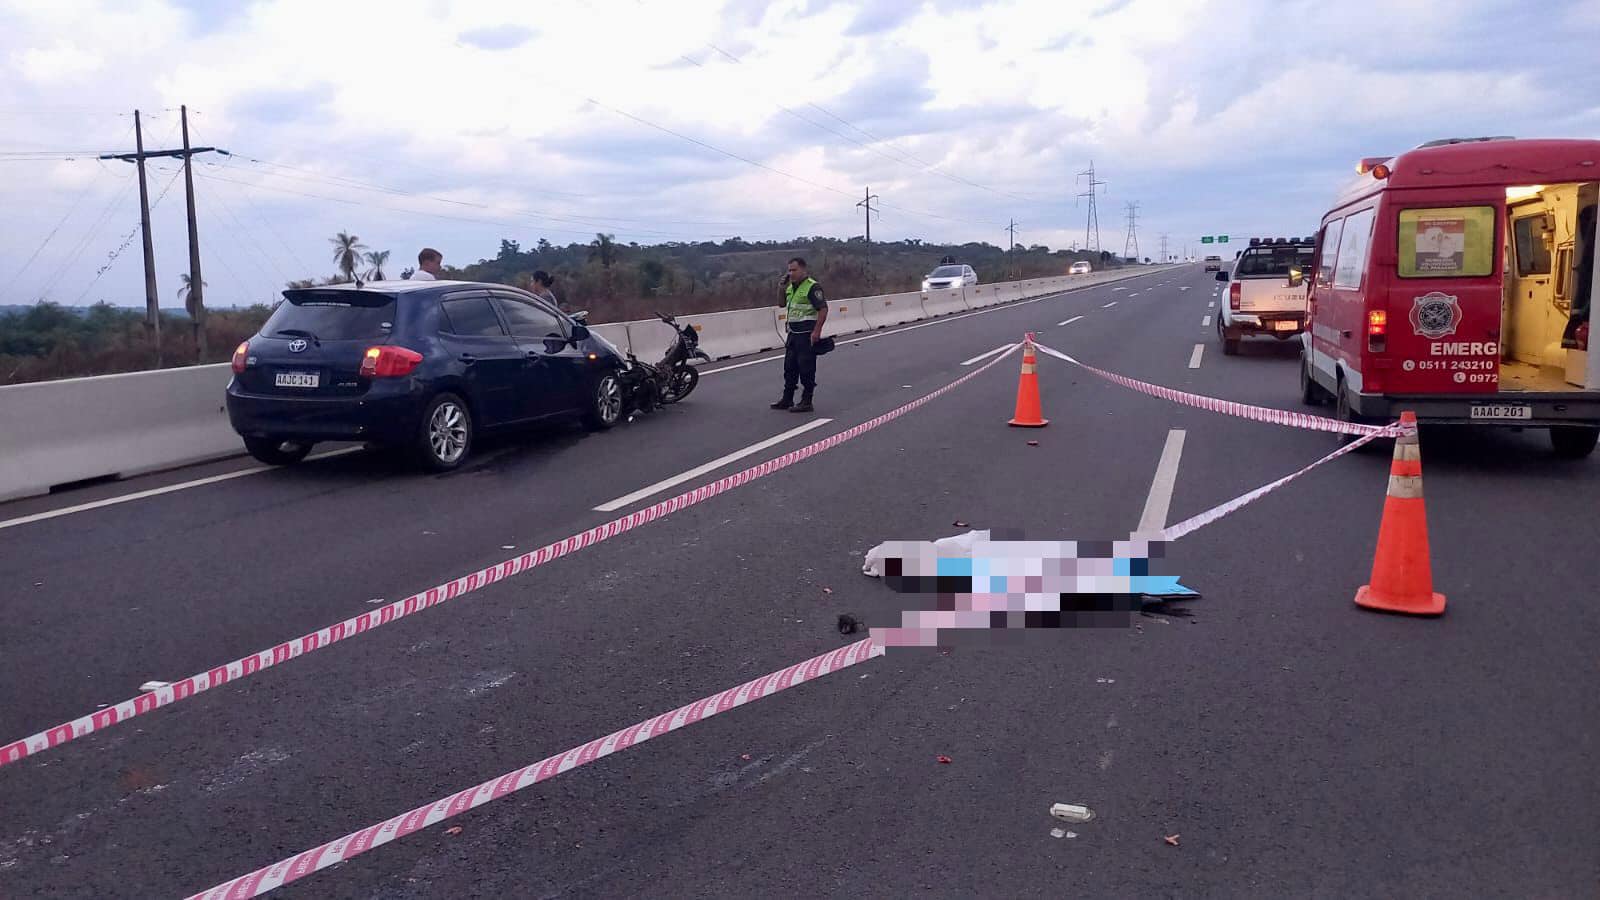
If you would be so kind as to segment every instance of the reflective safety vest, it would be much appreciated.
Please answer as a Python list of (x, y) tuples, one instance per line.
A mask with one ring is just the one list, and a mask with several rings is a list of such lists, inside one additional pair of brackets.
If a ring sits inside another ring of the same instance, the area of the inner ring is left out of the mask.
[(813, 320), (817, 318), (817, 311), (812, 305), (809, 298), (810, 293), (815, 284), (814, 279), (808, 277), (799, 284), (787, 284), (785, 288), (786, 294), (786, 320), (791, 323)]

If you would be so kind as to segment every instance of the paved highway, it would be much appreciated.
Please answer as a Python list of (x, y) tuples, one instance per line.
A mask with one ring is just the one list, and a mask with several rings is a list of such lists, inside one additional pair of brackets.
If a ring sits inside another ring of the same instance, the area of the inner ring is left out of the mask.
[[(1350, 600), (1368, 574), (1389, 465), (1385, 452), (1346, 456), (1173, 546), (1158, 568), (1205, 594), (1188, 617), (1139, 618), (1136, 629), (1059, 632), (1009, 648), (895, 652), (578, 769), (281, 889), (281, 897), (932, 895), (1576, 896), (1600, 879), (1600, 796), (1593, 529), (1600, 463), (1554, 461), (1541, 434), (1422, 434), (1436, 583), (1451, 605), (1439, 621), (1360, 612)], [(724, 688), (842, 645), (834, 619), (845, 610), (888, 625), (904, 599), (859, 573), (863, 551), (886, 539), (933, 539), (975, 527), (1016, 527), (1044, 539), (1124, 539), (1148, 508), (1174, 522), (1301, 467), (1334, 447), (1332, 436), (1231, 419), (1142, 396), (1044, 356), (1039, 365), (1047, 429), (1008, 429), (1018, 374), (1016, 355), (926, 406), (814, 458), (511, 580), (0, 770), (0, 896), (151, 897), (191, 893)], [(768, 411), (781, 377), (771, 355), (716, 364), (690, 400), (601, 435), (559, 426), (500, 441), (461, 472), (429, 478), (363, 452), (187, 487), (188, 482), (250, 468), (233, 462), (0, 506), (0, 523), (83, 504), (88, 509), (0, 528), (5, 627), (0, 633), (0, 743), (133, 696), (143, 681), (176, 679), (311, 630), (615, 517), (596, 508), (824, 416), (832, 421), (620, 509), (624, 512), (875, 417), (975, 369), (962, 363), (1035, 330), (1040, 341), (1113, 371), (1176, 388), (1274, 407), (1296, 409), (1294, 345), (1255, 344), (1224, 358), (1207, 323), (1215, 283), (1192, 265), (1032, 302), (864, 337), (821, 359), (815, 417)], [(1089, 805), (1094, 820), (1073, 826), (1049, 817), (1053, 802)], [(92, 503), (166, 486), (176, 489), (123, 503)]]

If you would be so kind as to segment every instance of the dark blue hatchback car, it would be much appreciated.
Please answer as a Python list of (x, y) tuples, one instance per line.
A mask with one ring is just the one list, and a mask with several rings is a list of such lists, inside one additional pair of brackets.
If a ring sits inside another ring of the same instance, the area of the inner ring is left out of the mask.
[(231, 423), (252, 456), (274, 466), (299, 462), (319, 441), (356, 441), (407, 449), (427, 468), (440, 472), (459, 466), (470, 452), (475, 436), (485, 430), (558, 416), (578, 415), (593, 429), (611, 428), (623, 414), (623, 393), (616, 373), (625, 364), (613, 346), (537, 297), (504, 285), (441, 281), (390, 281), (288, 290), (259, 333), (236, 348), (226, 401)]

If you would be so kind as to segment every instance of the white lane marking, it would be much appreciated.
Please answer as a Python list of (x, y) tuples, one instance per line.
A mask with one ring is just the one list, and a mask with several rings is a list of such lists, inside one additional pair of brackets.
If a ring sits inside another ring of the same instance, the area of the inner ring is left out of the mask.
[[(0, 529), (23, 525), (77, 513), (231, 480), (283, 468), (274, 466), (260, 466), (132, 493), (20, 517), (0, 522)], [(363, 447), (351, 447), (307, 456), (303, 462), (307, 462), (339, 456), (360, 451)]]
[(1132, 297), (1140, 296), (1141, 292), (1131, 292), (1129, 295), (1130, 299)]
[(1191, 286), (1180, 286), (1178, 289), (1181, 291), (1186, 291), (1192, 288), (1189, 287)]
[(1113, 287), (1112, 290), (1114, 292), (1121, 291), (1125, 291), (1128, 289), (1125, 287)]
[(1058, 327), (1071, 324), (1084, 318), (1083, 316), (1079, 315), (1080, 316), (1075, 316), (1067, 320), (1057, 323)]
[(1186, 434), (1183, 429), (1170, 429), (1147, 498), (1136, 533), (1141, 535), (1157, 533), (1165, 528)]
[(1207, 308), (1215, 308), (1217, 302), (1213, 301), (1212, 302), (1208, 302), (1208, 304)]
[(969, 366), (995, 355), (1009, 351), (1017, 345), (1013, 343), (1006, 344), (962, 362), (960, 365), (965, 366)]
[[(851, 339), (837, 341), (835, 346), (840, 346), (878, 338), (896, 335), (923, 328), (946, 324), (976, 316), (1020, 307), (1077, 293), (1093, 290), (1104, 285), (1094, 285), (1059, 292), (1031, 299), (1002, 304), (958, 315), (944, 317), (888, 331), (882, 331)], [(729, 365), (714, 369), (699, 371), (702, 376), (720, 373), (768, 362), (781, 361), (784, 355), (778, 355)], [(1150, 277), (1147, 273), (1124, 279), (1130, 281), (1136, 278)], [(1124, 287), (1112, 290), (1128, 290)]]
[(658, 482), (596, 507), (595, 511), (612, 512), (737, 460), (775, 445), (807, 431), (820, 427), (834, 420), (827, 418), (817, 418), (795, 428), (728, 454), (675, 476)]
[(1212, 322), (1212, 315), (1207, 315), (1203, 317), (1202, 323), (1202, 327), (1209, 327)]
[(1103, 304), (1102, 308), (1109, 308), (1114, 307), (1119, 302), (1114, 300), (1104, 305)]
[(1192, 369), (1196, 369), (1200, 367), (1202, 357), (1204, 348), (1204, 344), (1196, 344), (1190, 358), (1188, 368)]

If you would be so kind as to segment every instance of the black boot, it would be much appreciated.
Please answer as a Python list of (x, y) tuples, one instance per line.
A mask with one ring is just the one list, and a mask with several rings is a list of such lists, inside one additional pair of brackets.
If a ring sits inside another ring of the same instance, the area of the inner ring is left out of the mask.
[(791, 407), (790, 411), (796, 413), (807, 413), (813, 411), (812, 398), (812, 391), (806, 389), (803, 393), (799, 403)]
[(786, 410), (790, 409), (794, 406), (793, 399), (794, 392), (793, 387), (785, 390), (780, 400), (769, 405), (771, 409), (780, 410)]

